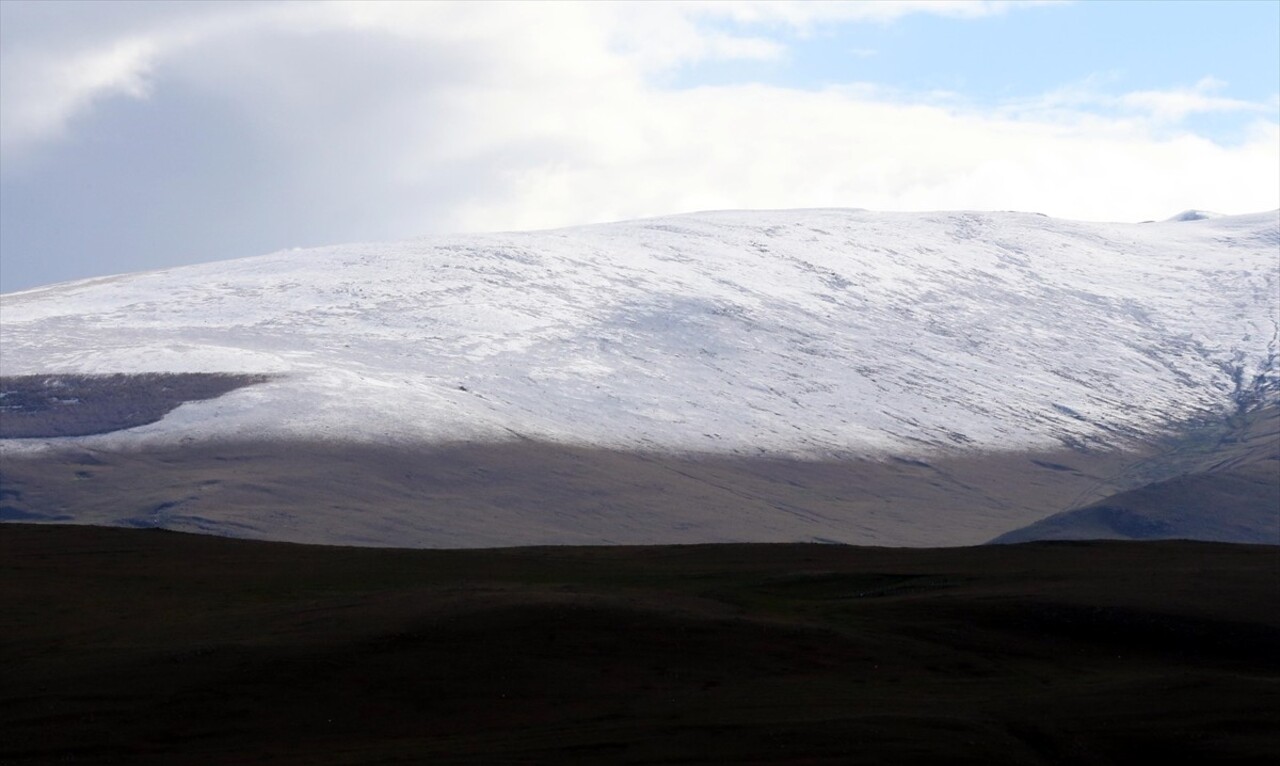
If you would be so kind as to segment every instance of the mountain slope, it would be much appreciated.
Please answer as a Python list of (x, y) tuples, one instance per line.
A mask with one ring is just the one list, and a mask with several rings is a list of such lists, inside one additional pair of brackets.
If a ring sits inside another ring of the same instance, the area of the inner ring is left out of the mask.
[(61, 450), (36, 457), (6, 460), (0, 483), (0, 520), (59, 521), (160, 528), (299, 542), (438, 547), (486, 547), (519, 544), (627, 544), (816, 541), (904, 546), (976, 544), (1056, 512), (1082, 497), (1097, 499), (1129, 486), (1112, 480), (1137, 455), (1127, 452), (1086, 455), (1068, 451), (991, 453), (944, 458), (832, 459), (683, 455), (532, 442), (437, 445), (389, 445), (291, 440), (256, 440), (118, 450)]
[[(989, 481), (973, 497), (1013, 481), (1031, 496), (1039, 477), (1080, 468), (1050, 455), (1079, 456), (1094, 464), (1067, 494), (1095, 487), (1096, 499), (1136, 484), (1098, 485), (1097, 476), (1119, 475), (1126, 462), (1152, 459), (1163, 439), (1272, 399), (1279, 388), (1276, 294), (1280, 232), (1275, 213), (1132, 225), (1071, 222), (1018, 213), (889, 214), (850, 210), (710, 213), (535, 233), (472, 235), (319, 249), (60, 285), (2, 296), (0, 375), (210, 373), (252, 376), (259, 382), (213, 399), (188, 402), (151, 424), (90, 436), (0, 440), (10, 478), (39, 457), (76, 449), (112, 455), (232, 443), (367, 445), (416, 451), (479, 445), (536, 445), (684, 459), (937, 463), (995, 453), (1035, 468)], [(1065, 508), (1056, 494), (1039, 502), (1000, 501), (985, 522), (958, 535), (957, 542), (977, 542)], [(638, 506), (656, 534), (675, 538), (695, 494), (666, 499), (655, 485)], [(836, 499), (825, 534), (778, 526), (780, 540), (821, 536), (856, 542), (865, 519), (845, 517)], [(763, 494), (766, 513), (814, 507), (804, 480), (798, 495)], [(886, 540), (911, 545), (910, 529), (928, 517), (923, 503)], [(64, 487), (42, 487), (27, 471), (23, 493), (60, 492), (68, 513), (81, 512)], [(518, 481), (494, 501), (500, 509), (531, 504)], [(138, 517), (150, 499), (118, 512), (118, 520)], [(449, 539), (419, 529), (413, 545)], [(374, 512), (386, 493), (362, 500), (362, 513)], [(406, 492), (409, 507), (440, 490)], [(885, 491), (880, 508), (893, 510), (898, 491)], [(739, 539), (762, 539), (755, 521)], [(247, 534), (274, 536), (266, 522)]]
[[(1280, 544), (1280, 407), (1267, 407), (1238, 418), (1243, 422), (1207, 449), (1199, 448), (1201, 460), (1187, 467), (1187, 473), (1131, 489), (1076, 509), (1064, 511), (999, 537), (993, 542), (1010, 543), (1049, 539), (1189, 539)], [(1166, 464), (1174, 457), (1166, 454), (1161, 457)]]

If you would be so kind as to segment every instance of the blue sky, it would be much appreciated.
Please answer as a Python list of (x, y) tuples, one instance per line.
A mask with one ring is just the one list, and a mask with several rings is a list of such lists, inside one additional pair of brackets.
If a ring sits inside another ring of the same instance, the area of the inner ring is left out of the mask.
[(1280, 2), (615, 3), (30, 3), (0, 2), (0, 292), (70, 279), (257, 254), (283, 248), (458, 231), (540, 228), (714, 208), (1022, 209), (1091, 220), (1146, 220), (1195, 206), (1234, 214), (1280, 207)]
[[(880, 23), (838, 24), (803, 31), (779, 29), (774, 32), (787, 42), (787, 53), (776, 61), (701, 61), (672, 74), (669, 83), (675, 88), (760, 82), (787, 88), (816, 89), (863, 82), (908, 97), (979, 108), (995, 108), (1038, 98), (1061, 89), (1087, 89), (1101, 96), (1192, 87), (1210, 79), (1205, 90), (1215, 96), (1273, 106), (1280, 86), (1280, 3), (1263, 0), (1156, 2), (1133, 0), (1093, 0), (1073, 3), (1050, 3), (1022, 10), (967, 19), (919, 13)], [(1180, 125), (1221, 143), (1241, 141), (1253, 112), (1191, 113)], [(718, 25), (727, 32), (749, 33), (752, 26), (727, 20)], [(1093, 109), (1108, 114), (1124, 114), (1120, 105), (1096, 103)]]
[[(1223, 95), (1260, 102), (1275, 97), (1280, 82), (1280, 3), (1263, 0), (1158, 2), (1092, 0), (1088, 2), (1050, 4), (971, 19), (917, 13), (888, 22), (839, 24), (810, 30), (806, 36), (784, 27), (776, 30), (788, 44), (788, 55), (777, 61), (705, 63), (684, 68), (673, 84), (681, 86), (757, 81), (788, 87), (815, 88), (851, 82), (874, 83), (908, 92), (952, 91), (980, 104), (995, 105), (1007, 100), (1033, 98), (1068, 84), (1092, 81), (1112, 92), (1161, 89), (1196, 83), (1206, 76), (1224, 81)], [(750, 33), (753, 27), (728, 20), (718, 24), (722, 29)]]

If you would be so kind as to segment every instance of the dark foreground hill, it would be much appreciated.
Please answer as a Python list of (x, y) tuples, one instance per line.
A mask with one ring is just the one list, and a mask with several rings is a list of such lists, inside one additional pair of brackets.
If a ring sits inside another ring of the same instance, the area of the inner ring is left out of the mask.
[(1263, 762), (1280, 753), (1280, 548), (1181, 542), (1046, 543), (959, 549), (906, 550), (814, 545), (754, 545), (419, 551), (296, 546), (137, 530), (9, 524), (0, 528), (0, 763), (199, 763), (354, 764), (387, 763), (1002, 763)]

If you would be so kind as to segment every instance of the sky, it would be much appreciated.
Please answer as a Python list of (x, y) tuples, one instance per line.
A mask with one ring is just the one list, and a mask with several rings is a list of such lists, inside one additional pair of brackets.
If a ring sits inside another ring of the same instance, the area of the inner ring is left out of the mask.
[(675, 3), (75, 2), (0, 1), (0, 293), (68, 280), (261, 254), (281, 249), (458, 232), (538, 229), (704, 210), (839, 207), (879, 210), (1023, 210), (1082, 220), (1156, 221), (1190, 208), (1240, 214), (1280, 208), (1280, 0), (1197, 2), (693, 2)]

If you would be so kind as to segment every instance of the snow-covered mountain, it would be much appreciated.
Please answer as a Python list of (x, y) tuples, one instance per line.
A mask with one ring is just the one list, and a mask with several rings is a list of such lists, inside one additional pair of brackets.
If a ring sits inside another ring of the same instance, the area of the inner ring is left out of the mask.
[(1224, 410), (1277, 371), (1277, 224), (1275, 213), (1141, 225), (1087, 224), (1014, 213), (899, 214), (820, 210), (711, 213), (536, 233), (467, 236), (324, 248), (53, 286), (4, 296), (1, 373), (188, 371), (278, 373), (276, 380), (213, 401), (189, 405), (158, 424), (94, 440), (115, 443), (177, 436), (290, 435), (370, 439), (502, 439), (512, 434), (578, 443), (677, 450), (817, 454), (1109, 443)]
[(1277, 212), (1236, 216), (1182, 215), (1160, 223), (1110, 224), (1066, 221), (1025, 213), (877, 213), (855, 209), (766, 212), (714, 212), (541, 232), (452, 236), (281, 252), (260, 257), (55, 285), (0, 297), (0, 374), (232, 372), (272, 375), (269, 381), (180, 407), (158, 422), (123, 431), (68, 439), (9, 439), (2, 446), (10, 457), (68, 445), (105, 450), (239, 439), (315, 439), (387, 444), (531, 441), (667, 454), (820, 459), (947, 456), (1022, 450), (1118, 451), (1272, 400), (1280, 389), (1280, 234)]

